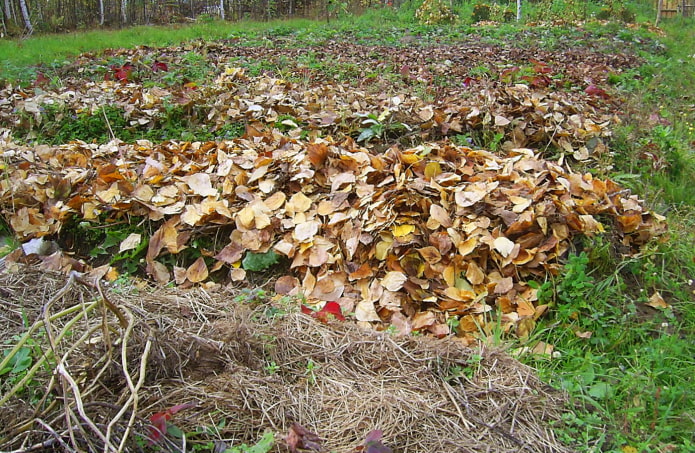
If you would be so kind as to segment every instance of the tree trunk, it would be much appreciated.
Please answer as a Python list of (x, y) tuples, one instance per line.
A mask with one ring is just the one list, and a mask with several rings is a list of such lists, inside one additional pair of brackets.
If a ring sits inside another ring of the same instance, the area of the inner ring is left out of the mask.
[(104, 2), (104, 0), (99, 0), (99, 25), (102, 26), (104, 25), (105, 21)]
[(220, 12), (220, 16), (221, 20), (225, 20), (225, 7), (224, 0), (220, 0), (219, 5)]
[(521, 21), (522, 13), (522, 0), (517, 0), (517, 6), (516, 21), (519, 22)]
[(20, 8), (25, 25), (28, 34), (31, 35), (33, 32), (33, 27), (30, 20), (30, 17), (27, 5), (26, 0), (19, 0), (20, 6)]
[(4, 7), (5, 19), (10, 20), (8, 19), (12, 19), (12, 9), (11, 7), (10, 0), (5, 0), (4, 3)]
[(127, 0), (121, 0), (121, 6), (122, 22), (125, 26), (127, 23)]

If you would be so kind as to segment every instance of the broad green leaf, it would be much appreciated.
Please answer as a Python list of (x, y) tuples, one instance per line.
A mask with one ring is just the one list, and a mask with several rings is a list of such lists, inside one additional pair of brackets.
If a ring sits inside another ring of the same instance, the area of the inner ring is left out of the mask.
[(242, 268), (249, 271), (262, 271), (268, 269), (279, 261), (279, 256), (272, 249), (267, 252), (261, 253), (247, 252), (242, 261)]
[(601, 399), (605, 398), (610, 395), (611, 386), (607, 383), (603, 382), (599, 382), (591, 386), (588, 392), (590, 396), (596, 399)]
[(358, 142), (366, 141), (375, 136), (375, 132), (370, 128), (365, 128), (367, 129), (363, 129), (357, 139)]

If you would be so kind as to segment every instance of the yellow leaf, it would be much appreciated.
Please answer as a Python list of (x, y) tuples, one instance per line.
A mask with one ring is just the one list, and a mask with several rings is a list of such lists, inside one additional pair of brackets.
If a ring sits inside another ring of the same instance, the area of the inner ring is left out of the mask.
[(264, 176), (267, 172), (269, 168), (269, 165), (265, 165), (255, 169), (249, 176), (248, 184), (249, 183), (253, 182)]
[(148, 202), (152, 199), (154, 195), (154, 191), (151, 186), (145, 184), (139, 186), (132, 192), (132, 196), (137, 199), (141, 201)]
[(430, 246), (421, 248), (417, 250), (426, 262), (430, 264), (435, 264), (441, 261), (442, 257), (440, 251), (436, 247)]
[(530, 206), (532, 199), (523, 197), (514, 196), (510, 196), (509, 199), (514, 205), (512, 211), (516, 213), (522, 213), (526, 208)]
[(484, 280), (485, 276), (483, 271), (476, 263), (471, 261), (468, 265), (466, 272), (466, 277), (471, 284), (476, 285), (482, 284)]
[(430, 105), (420, 109), (418, 113), (418, 115), (423, 122), (426, 122), (432, 119), (434, 115), (433, 107)]
[(554, 349), (554, 345), (540, 341), (532, 348), (532, 353), (537, 355), (546, 356), (552, 359), (553, 355)]
[(300, 224), (296, 226), (293, 232), (293, 236), (297, 241), (302, 242), (306, 242), (311, 240), (317, 233), (319, 229), (320, 222), (316, 220), (311, 220)]
[(430, 217), (438, 222), (442, 227), (448, 228), (452, 226), (452, 221), (447, 211), (442, 207), (436, 204), (430, 205)]
[(461, 256), (465, 256), (469, 254), (474, 251), (478, 244), (478, 237), (472, 237), (462, 242), (457, 247), (459, 252)]
[(468, 207), (473, 205), (479, 201), (483, 200), (487, 194), (494, 190), (499, 185), (499, 181), (494, 181), (487, 183), (482, 181), (478, 181), (470, 184), (465, 190), (456, 192), (455, 195), (455, 200), (458, 205), (462, 207)]
[(212, 187), (210, 177), (207, 173), (196, 173), (191, 175), (187, 176), (181, 178), (189, 187), (194, 194), (201, 196), (213, 196), (218, 194), (217, 190)]
[(265, 206), (271, 211), (274, 211), (282, 207), (286, 199), (286, 195), (282, 192), (276, 192), (264, 201)]
[(311, 199), (302, 193), (300, 192), (293, 195), (290, 199), (286, 206), (289, 214), (293, 214), (297, 212), (303, 212), (307, 211), (310, 207), (312, 203)]
[(380, 260), (385, 260), (388, 253), (393, 242), (391, 241), (381, 241), (375, 245), (375, 257)]
[(442, 171), (441, 166), (439, 162), (429, 162), (426, 166), (424, 172), (425, 177), (429, 179), (431, 179), (437, 176), (442, 173)]
[(118, 183), (114, 182), (109, 188), (109, 189), (97, 192), (96, 195), (99, 199), (105, 203), (111, 203), (120, 198), (120, 191), (118, 187)]
[(392, 227), (392, 232), (394, 237), (403, 237), (414, 232), (415, 230), (415, 225), (406, 224), (404, 225), (397, 225)]
[[(94, 220), (99, 216), (101, 212), (94, 203), (90, 202), (85, 202), (81, 207), (82, 215), (85, 220)], [(19, 229), (14, 228), (16, 232)]]
[[(524, 339), (528, 338), (533, 330), (535, 329), (536, 325), (535, 321), (531, 318), (524, 318), (519, 321), (516, 327), (516, 334), (520, 339)], [(542, 342), (538, 343), (546, 344)]]
[(444, 294), (448, 297), (454, 300), (459, 301), (465, 302), (474, 300), (476, 296), (474, 292), (454, 287), (449, 287), (444, 290)]
[(191, 226), (195, 226), (200, 220), (203, 216), (199, 210), (197, 206), (191, 205), (187, 205), (184, 213), (182, 214), (181, 219), (183, 222)]
[(536, 312), (536, 309), (531, 302), (521, 299), (517, 299), (517, 312), (520, 316), (524, 317), (529, 316), (535, 316)]
[(500, 115), (495, 115), (494, 120), (495, 118), (495, 126), (505, 126), (511, 123), (512, 122), (508, 119)]
[(406, 153), (402, 153), (400, 156), (401, 161), (406, 164), (411, 165), (416, 163), (420, 161), (420, 157), (416, 154)]
[(246, 272), (244, 269), (238, 268), (233, 268), (231, 269), (230, 270), (229, 275), (232, 281), (242, 281), (246, 279)]
[(456, 283), (456, 267), (452, 265), (448, 265), (444, 270), (442, 274), (442, 277), (449, 287), (454, 287)]
[(236, 219), (242, 227), (248, 229), (253, 228), (254, 224), (255, 214), (253, 208), (247, 206), (238, 212)]

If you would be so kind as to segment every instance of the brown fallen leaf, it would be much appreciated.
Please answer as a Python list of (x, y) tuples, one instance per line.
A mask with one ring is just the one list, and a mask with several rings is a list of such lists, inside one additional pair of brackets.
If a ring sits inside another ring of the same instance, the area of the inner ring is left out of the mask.
[(650, 297), (649, 302), (645, 304), (656, 309), (668, 309), (672, 306), (666, 302), (658, 291), (655, 291), (653, 295)]
[(209, 272), (207, 266), (203, 257), (199, 257), (186, 271), (186, 277), (190, 282), (197, 283), (204, 281), (208, 276)]
[(308, 430), (298, 423), (297, 422), (293, 422), (290, 427), (288, 433), (285, 437), (285, 441), (291, 453), (298, 453), (299, 450), (310, 450), (319, 452), (324, 451), (322, 444), (322, 439), (316, 434)]

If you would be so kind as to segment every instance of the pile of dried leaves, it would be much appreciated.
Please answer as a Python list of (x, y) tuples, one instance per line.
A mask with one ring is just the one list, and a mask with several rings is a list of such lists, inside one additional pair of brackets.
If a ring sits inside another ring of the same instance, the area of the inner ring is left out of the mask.
[(196, 445), (217, 451), (243, 443), (253, 444), (269, 429), (277, 452), (303, 446), (318, 451), (353, 452), (366, 450), (365, 441), (380, 442), (398, 452), (450, 451), (495, 452), (569, 452), (553, 438), (552, 424), (560, 422), (562, 398), (543, 385), (531, 370), (497, 350), (485, 349), (476, 355), (456, 341), (368, 332), (348, 323), (323, 324), (297, 312), (278, 315), (289, 307), (282, 300), (229, 304), (240, 293), (197, 289), (186, 291), (124, 287), (96, 288), (75, 273), (67, 277), (24, 266), (10, 272), (9, 268), (0, 272), (1, 326), (5, 338), (18, 337), (14, 350), (5, 347), (5, 362), (27, 348), (29, 378), (11, 390), (11, 381), (0, 389), (0, 450), (26, 451), (57, 449), (64, 451), (151, 451), (152, 447), (174, 452), (191, 451)]
[[(358, 146), (350, 137), (339, 143), (328, 138), (304, 142), (276, 131), (263, 133), (249, 126), (246, 138), (223, 142), (193, 143), (179, 142), (93, 145), (78, 142), (58, 147), (25, 147), (5, 142), (1, 145), (9, 162), (0, 185), (0, 204), (14, 231), (22, 238), (57, 235), (73, 219), (108, 224), (149, 220), (153, 226), (152, 236), (134, 235), (121, 242), (121, 251), (146, 243), (146, 271), (156, 282), (189, 286), (227, 275), (234, 282), (248, 278), (241, 262), (251, 253), (284, 256), (289, 268), (285, 275), (277, 274), (276, 292), (283, 294), (304, 294), (312, 305), (334, 300), (361, 322), (391, 323), (400, 333), (423, 330), (439, 336), (449, 334), (448, 317), (460, 318), (459, 333), (468, 339), (491, 319), (486, 314), (496, 306), (506, 327), (528, 332), (546, 307), (537, 305), (536, 290), (526, 284), (531, 279), (541, 280), (558, 269), (558, 261), (578, 235), (601, 234), (608, 228), (622, 251), (629, 254), (665, 228), (662, 217), (646, 211), (638, 198), (610, 181), (573, 173), (522, 148), (512, 150), (507, 157), (446, 143), (432, 143), (405, 150), (394, 147), (382, 155)], [(202, 256), (192, 263), (166, 264), (202, 236), (215, 236), (215, 249), (201, 249)], [(51, 269), (75, 268), (75, 258), (58, 253), (44, 259)]]
[[(95, 55), (85, 55), (66, 71), (59, 89), (40, 78), (32, 89), (8, 87), (0, 91), (0, 125), (13, 129), (17, 135), (32, 137), (42, 130), (46, 108), (57, 109), (66, 118), (90, 112), (98, 116), (103, 105), (119, 108), (133, 131), (162, 127), (172, 107), (182, 109), (193, 123), (204, 125), (214, 132), (229, 124), (255, 122), (270, 128), (281, 122), (297, 136), (301, 134), (357, 138), (368, 114), (378, 118), (388, 132), (390, 126), (403, 125), (411, 132), (388, 138), (411, 144), (457, 134), (501, 133), (509, 147), (558, 148), (581, 160), (604, 153), (611, 127), (619, 123), (620, 104), (608, 94), (607, 78), (639, 64), (635, 56), (612, 55), (576, 49), (562, 53), (466, 43), (453, 46), (395, 48), (383, 46), (361, 46), (336, 41), (317, 48), (245, 47), (201, 42), (179, 47), (120, 50), (109, 53), (109, 58), (129, 61), (121, 66), (95, 65)], [(163, 86), (161, 74), (185, 72), (187, 53), (205, 55), (204, 69), (217, 79)], [(247, 77), (234, 65), (258, 62), (274, 69), (259, 77)], [(341, 73), (331, 78), (329, 68), (313, 68), (310, 59), (329, 60)], [(471, 76), (477, 67), (483, 73)]]

